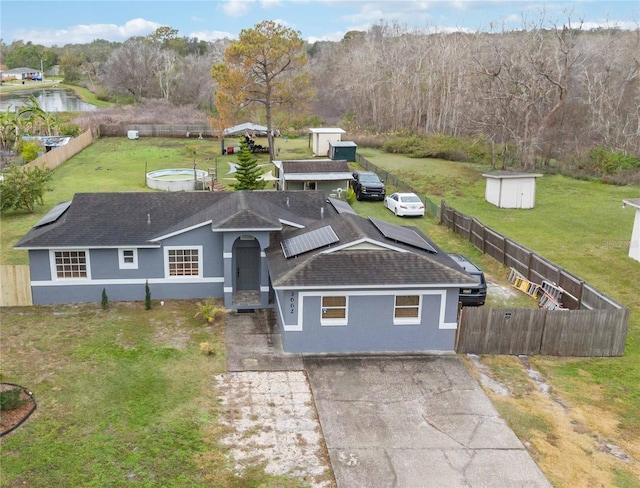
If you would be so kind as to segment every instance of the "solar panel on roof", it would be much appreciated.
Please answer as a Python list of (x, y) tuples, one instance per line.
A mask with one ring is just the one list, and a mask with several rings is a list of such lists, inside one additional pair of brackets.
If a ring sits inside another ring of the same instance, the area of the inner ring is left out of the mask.
[(356, 213), (353, 209), (346, 201), (334, 198), (328, 198), (328, 200), (335, 209), (339, 214), (345, 213), (356, 214)]
[(339, 239), (330, 225), (328, 225), (282, 241), (281, 245), (285, 258), (292, 257), (339, 241)]
[(408, 228), (395, 225), (384, 221), (369, 217), (370, 220), (384, 236), (397, 242), (399, 242), (437, 254), (437, 250), (428, 242), (414, 230)]
[(33, 228), (38, 228), (53, 222), (57, 221), (60, 216), (68, 209), (72, 202), (70, 201), (66, 201), (58, 204), (45, 215)]

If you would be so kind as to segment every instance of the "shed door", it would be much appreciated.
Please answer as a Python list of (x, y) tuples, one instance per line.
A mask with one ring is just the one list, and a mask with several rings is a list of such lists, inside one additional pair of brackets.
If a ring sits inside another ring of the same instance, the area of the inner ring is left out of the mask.
[(260, 248), (257, 241), (253, 241), (256, 245), (249, 247), (244, 246), (236, 248), (236, 290), (259, 290), (260, 266)]

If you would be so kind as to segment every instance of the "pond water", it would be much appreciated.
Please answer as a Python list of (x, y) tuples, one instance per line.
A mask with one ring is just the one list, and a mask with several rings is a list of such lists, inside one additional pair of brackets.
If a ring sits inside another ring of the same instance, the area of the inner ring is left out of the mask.
[(73, 90), (57, 88), (46, 88), (46, 89), (18, 91), (0, 95), (0, 111), (4, 112), (8, 109), (12, 112), (18, 107), (26, 104), (31, 94), (34, 95), (40, 107), (47, 112), (82, 112), (96, 110), (98, 107), (85, 102), (78, 97)]

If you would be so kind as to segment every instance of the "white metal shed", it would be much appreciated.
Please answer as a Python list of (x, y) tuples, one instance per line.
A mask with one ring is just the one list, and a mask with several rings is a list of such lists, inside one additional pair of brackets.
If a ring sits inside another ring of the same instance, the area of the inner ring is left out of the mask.
[(536, 183), (536, 178), (544, 176), (542, 174), (522, 173), (504, 171), (484, 174), (482, 176), (486, 178), (486, 190), (485, 195), (486, 201), (500, 208), (508, 208), (529, 209), (534, 208), (535, 203)]
[(309, 130), (312, 149), (314, 156), (328, 156), (329, 152), (329, 141), (341, 141), (342, 134), (347, 132), (340, 128), (310, 128)]
[(628, 205), (635, 208), (635, 216), (628, 256), (640, 262), (640, 198), (635, 199), (629, 199), (623, 200), (623, 206)]

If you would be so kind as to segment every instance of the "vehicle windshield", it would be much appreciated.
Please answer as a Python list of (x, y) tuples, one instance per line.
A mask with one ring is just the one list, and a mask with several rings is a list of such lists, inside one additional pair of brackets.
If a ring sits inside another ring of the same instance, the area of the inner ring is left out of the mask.
[(401, 197), (401, 199), (403, 202), (412, 203), (418, 203), (422, 201), (416, 196), (411, 195), (409, 196), (405, 196)]
[(378, 177), (376, 175), (372, 174), (362, 174), (364, 175), (360, 175), (360, 181), (364, 183), (379, 183), (380, 181)]

